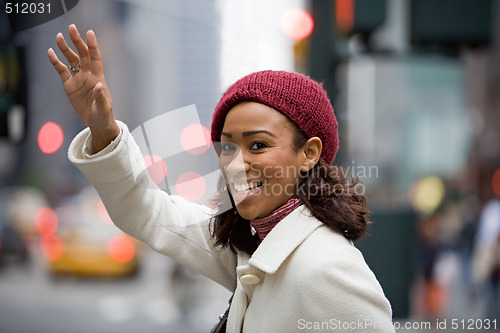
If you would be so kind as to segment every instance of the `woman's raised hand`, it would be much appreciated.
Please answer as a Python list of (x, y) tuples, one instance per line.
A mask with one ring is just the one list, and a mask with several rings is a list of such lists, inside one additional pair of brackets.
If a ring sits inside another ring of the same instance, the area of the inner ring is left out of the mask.
[(97, 43), (95, 33), (90, 29), (86, 34), (87, 45), (81, 37), (75, 25), (73, 24), (68, 27), (69, 35), (77, 52), (77, 54), (69, 47), (61, 33), (57, 34), (56, 39), (58, 47), (67, 60), (71, 69), (61, 62), (52, 48), (48, 49), (48, 56), (51, 63), (59, 75), (63, 83), (64, 89), (72, 105), (81, 121), (90, 128), (92, 135), (92, 146), (94, 154), (106, 147), (119, 134), (120, 130), (114, 119), (112, 112), (112, 100), (105, 80), (101, 55)]

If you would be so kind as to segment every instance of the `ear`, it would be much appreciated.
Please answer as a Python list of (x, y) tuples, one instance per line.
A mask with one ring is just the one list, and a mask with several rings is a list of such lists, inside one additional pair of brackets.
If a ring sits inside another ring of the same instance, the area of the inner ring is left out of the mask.
[(316, 137), (311, 137), (313, 138), (308, 139), (304, 145), (301, 149), (304, 158), (303, 163), (300, 169), (305, 172), (309, 171), (316, 165), (320, 158), (322, 150), (322, 142), (320, 138)]

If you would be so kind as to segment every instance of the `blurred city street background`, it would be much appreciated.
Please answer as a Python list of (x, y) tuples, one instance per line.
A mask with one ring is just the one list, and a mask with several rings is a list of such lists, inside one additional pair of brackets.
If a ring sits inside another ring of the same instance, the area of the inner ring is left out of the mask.
[(84, 128), (72, 109), (59, 78), (46, 57), (50, 47), (63, 59), (54, 38), (61, 31), (68, 40), (67, 25), (76, 24), (81, 34), (92, 28), (97, 35), (116, 118), (126, 122), (142, 149), (149, 175), (163, 190), (205, 204), (215, 190), (217, 159), (208, 140), (212, 112), (223, 91), (241, 76), (262, 69), (297, 71), (324, 83), (339, 121), (340, 150), (335, 163), (344, 167), (348, 176), (361, 179), (373, 220), (368, 236), (356, 243), (377, 276), (393, 308), (397, 332), (500, 332), (500, 0), (125, 0), (54, 0), (26, 8), (26, 13), (12, 14), (23, 9), (19, 1), (0, 1), (0, 333), (147, 332), (208, 332), (225, 310), (230, 293), (214, 283), (187, 270), (122, 233), (113, 224), (97, 194), (65, 155), (72, 138)]
[(141, 263), (141, 272), (135, 276), (124, 279), (109, 278), (100, 279), (69, 276), (59, 278), (48, 275), (43, 259), (34, 254), (27, 264), (12, 263), (0, 270), (0, 332), (35, 332), (39, 333), (70, 332), (122, 332), (126, 333), (149, 332), (190, 332), (197, 333), (206, 332), (217, 323), (218, 317), (227, 307), (229, 292), (216, 284), (191, 272), (186, 272), (169, 259), (152, 251), (145, 254)]

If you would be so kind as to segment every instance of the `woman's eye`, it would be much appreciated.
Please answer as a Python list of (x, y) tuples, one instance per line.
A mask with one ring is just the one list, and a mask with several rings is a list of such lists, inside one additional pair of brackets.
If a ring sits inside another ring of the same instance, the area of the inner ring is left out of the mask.
[(235, 151), (235, 145), (230, 143), (221, 143), (221, 147), (222, 153), (227, 153), (225, 154), (231, 153)]
[(261, 142), (254, 142), (256, 143), (252, 143), (250, 147), (251, 150), (258, 150), (266, 148), (268, 146), (265, 143)]

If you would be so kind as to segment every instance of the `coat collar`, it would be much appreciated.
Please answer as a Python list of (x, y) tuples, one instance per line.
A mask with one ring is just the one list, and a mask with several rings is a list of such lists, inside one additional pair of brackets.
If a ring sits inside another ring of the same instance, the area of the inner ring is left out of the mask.
[(264, 239), (249, 260), (248, 263), (253, 266), (268, 274), (272, 274), (276, 272), (281, 265), (294, 250), (314, 231), (324, 224), (312, 216), (309, 210), (303, 205), (296, 209), (279, 222)]

